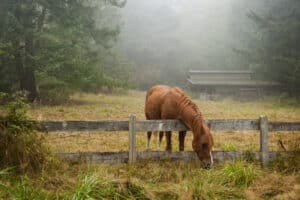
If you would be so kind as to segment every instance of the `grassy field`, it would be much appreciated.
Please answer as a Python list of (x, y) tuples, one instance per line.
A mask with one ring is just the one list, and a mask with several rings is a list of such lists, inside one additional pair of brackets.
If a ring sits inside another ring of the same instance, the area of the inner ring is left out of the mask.
[[(125, 95), (85, 94), (78, 94), (74, 96), (69, 104), (58, 106), (35, 106), (30, 110), (29, 114), (31, 118), (41, 120), (124, 120), (128, 119), (129, 114), (132, 113), (136, 115), (138, 119), (145, 119), (144, 110), (145, 92), (140, 92), (132, 91)], [(273, 99), (268, 100), (252, 102), (240, 102), (231, 100), (213, 101), (195, 101), (201, 110), (205, 118), (210, 119), (257, 119), (261, 115), (267, 115), (270, 121), (300, 121), (300, 106), (286, 106)], [(85, 133), (74, 132), (70, 133), (49, 133), (46, 140), (55, 152), (101, 151), (124, 151), (128, 149), (128, 137), (126, 133), (122, 132), (91, 132)], [(215, 149), (236, 150), (258, 150), (259, 140), (259, 133), (256, 131), (228, 131), (224, 132), (213, 132), (215, 140)], [(300, 135), (294, 132), (278, 132), (270, 134), (270, 150), (282, 150), (278, 144), (278, 140), (282, 140), (288, 150), (295, 147), (295, 142), (300, 140)], [(137, 148), (144, 151), (146, 147), (146, 140), (145, 133), (137, 133)], [(188, 133), (186, 140), (186, 149), (191, 150), (192, 133)], [(172, 141), (174, 150), (178, 150), (178, 144), (177, 135), (173, 134)], [(158, 138), (156, 133), (152, 140), (151, 148), (156, 150)]]
[[(98, 165), (79, 163), (67, 163), (53, 159), (54, 164), (46, 168), (39, 174), (28, 174), (23, 176), (11, 177), (7, 171), (0, 169), (0, 198), (23, 199), (298, 199), (300, 195), (300, 177), (299, 173), (300, 159), (299, 154), (289, 159), (279, 159), (273, 163), (266, 169), (261, 169), (258, 163), (241, 160), (233, 162), (218, 163), (212, 170), (200, 170), (198, 162), (185, 163), (181, 162), (145, 162), (132, 165), (123, 164), (109, 165), (102, 164)], [(49, 106), (33, 105), (29, 112), (30, 118), (41, 120), (106, 120), (111, 119), (115, 120), (128, 119), (129, 113), (134, 113), (138, 119), (144, 119), (144, 92), (131, 91), (127, 94), (118, 95), (96, 94), (76, 94), (68, 104), (57, 106)], [(257, 118), (261, 115), (267, 115), (271, 121), (300, 121), (300, 106), (294, 105), (288, 105), (275, 98), (249, 102), (238, 102), (230, 99), (217, 101), (196, 101), (206, 119)], [(115, 151), (127, 150), (128, 137), (126, 132), (91, 132), (85, 133), (73, 132), (71, 133), (49, 133), (45, 135), (45, 140), (53, 152)], [(215, 149), (236, 150), (258, 150), (259, 140), (258, 132), (250, 131), (244, 131), (236, 132), (228, 131), (226, 132), (213, 132), (215, 140)], [(278, 140), (282, 141), (285, 147), (289, 150), (299, 149), (300, 132), (276, 132), (270, 134), (270, 150), (282, 150), (278, 144)], [(146, 133), (138, 133), (137, 142), (138, 150), (145, 150), (146, 144)], [(186, 141), (186, 149), (191, 151), (191, 133), (188, 133)], [(172, 142), (174, 151), (178, 149), (177, 136), (173, 134)], [(152, 139), (151, 149), (157, 149), (157, 136)]]

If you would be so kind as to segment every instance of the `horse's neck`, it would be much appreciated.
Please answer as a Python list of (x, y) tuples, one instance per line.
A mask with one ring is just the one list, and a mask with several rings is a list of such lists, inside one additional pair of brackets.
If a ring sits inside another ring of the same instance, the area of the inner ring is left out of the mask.
[(198, 113), (192, 110), (189, 113), (189, 109), (186, 109), (183, 113), (183, 115), (181, 119), (185, 124), (191, 130), (193, 134), (193, 141), (198, 141), (200, 139), (202, 132), (203, 121), (202, 116)]
[(200, 135), (200, 131), (202, 126), (203, 120), (202, 116), (200, 112), (195, 104), (191, 102), (191, 100), (185, 97), (183, 97), (179, 103), (179, 112), (180, 118), (192, 131), (194, 135), (194, 138)]

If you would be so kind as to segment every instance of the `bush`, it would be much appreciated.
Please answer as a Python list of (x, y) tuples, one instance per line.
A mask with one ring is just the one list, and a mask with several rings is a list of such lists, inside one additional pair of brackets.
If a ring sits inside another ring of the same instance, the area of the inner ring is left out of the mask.
[(22, 98), (15, 97), (15, 100), (8, 102), (4, 105), (5, 111), (6, 114), (0, 115), (0, 168), (9, 167), (14, 167), (17, 172), (21, 172), (30, 171), (35, 172), (41, 169), (43, 165), (46, 161), (46, 157), (49, 151), (44, 147), (43, 142), (43, 138), (37, 134), (34, 130), (34, 125), (27, 120), (26, 114), (28, 107)]
[(59, 80), (53, 77), (47, 77), (40, 81), (38, 87), (39, 92), (39, 96), (41, 103), (46, 104), (48, 104), (52, 105), (61, 104), (67, 102), (70, 98), (71, 93), (72, 95), (72, 91), (65, 82)]

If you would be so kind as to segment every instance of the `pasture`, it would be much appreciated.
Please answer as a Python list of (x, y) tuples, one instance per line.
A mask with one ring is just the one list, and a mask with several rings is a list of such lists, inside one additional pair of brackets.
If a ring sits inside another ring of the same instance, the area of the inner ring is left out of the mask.
[[(270, 167), (263, 169), (257, 163), (244, 160), (239, 160), (232, 162), (219, 163), (211, 170), (200, 169), (198, 161), (189, 163), (168, 161), (162, 162), (141, 162), (133, 165), (121, 164), (108, 165), (102, 164), (68, 163), (54, 159), (56, 164), (42, 171), (40, 175), (28, 175), (20, 177), (11, 177), (3, 170), (0, 181), (3, 185), (9, 185), (10, 190), (0, 190), (0, 197), (7, 197), (15, 195), (29, 199), (86, 199), (90, 197), (96, 199), (297, 199), (300, 195), (300, 178), (299, 173), (300, 157), (297, 153), (292, 159), (279, 159), (273, 162)], [(74, 95), (69, 103), (59, 106), (49, 106), (33, 105), (28, 113), (31, 119), (44, 120), (127, 120), (130, 113), (134, 113), (138, 119), (145, 119), (144, 114), (145, 92), (130, 91), (125, 94), (116, 95), (98, 94), (86, 94), (82, 93)], [(238, 102), (230, 99), (217, 101), (201, 101), (194, 99), (206, 119), (254, 119), (262, 115), (267, 115), (270, 121), (300, 121), (300, 106), (291, 105), (274, 98), (249, 102)], [(128, 134), (121, 132), (97, 132), (81, 133), (77, 132), (61, 133), (51, 133), (45, 134), (45, 141), (53, 153), (63, 152), (112, 151), (124, 151), (128, 149)], [(247, 131), (227, 131), (225, 132), (213, 132), (215, 143), (215, 149), (222, 150), (259, 150), (259, 133)], [(299, 150), (300, 132), (270, 132), (269, 150), (283, 151), (283, 147), (279, 142), (288, 150)], [(137, 136), (137, 145), (138, 151), (146, 149), (146, 133), (139, 132)], [(178, 150), (178, 134), (172, 133), (173, 152)], [(185, 144), (187, 150), (192, 150), (191, 145), (192, 135), (188, 132)], [(152, 137), (151, 149), (156, 151), (158, 136)], [(163, 139), (162, 151), (166, 145)]]
[[(96, 95), (90, 94), (75, 94), (69, 104), (57, 106), (35, 106), (30, 110), (29, 115), (32, 119), (47, 120), (128, 120), (129, 114), (134, 113), (139, 120), (145, 120), (144, 111), (145, 92), (130, 91), (127, 95), (110, 95), (100, 94)], [(279, 102), (280, 101), (274, 98), (273, 99), (263, 100), (252, 102), (242, 102), (234, 101), (229, 99), (220, 101), (205, 101), (193, 100), (196, 102), (206, 119), (257, 119), (261, 115), (267, 115), (270, 121), (300, 121), (300, 106), (289, 106)], [(84, 133), (75, 132), (71, 133), (63, 133), (49, 133), (46, 140), (55, 152), (101, 151), (123, 151), (128, 150), (128, 135), (121, 132), (102, 132), (98, 135), (96, 132)], [(218, 149), (233, 150), (237, 149), (242, 150), (258, 150), (259, 146), (259, 135), (258, 131), (242, 131), (238, 132), (232, 131), (214, 133), (215, 144), (214, 149)], [(293, 149), (295, 146), (296, 138), (300, 137), (296, 132), (289, 132), (286, 136), (284, 132), (270, 132), (270, 150), (282, 150), (278, 143), (279, 139), (283, 141), (287, 149)], [(144, 151), (146, 147), (146, 137), (145, 133), (137, 133), (137, 148)], [(178, 150), (178, 135), (173, 133), (172, 140), (174, 151)], [(191, 147), (192, 134), (188, 133), (186, 140), (186, 150), (192, 150)], [(151, 149), (156, 150), (158, 138), (154, 137), (151, 142)], [(162, 148), (166, 145), (163, 143)]]

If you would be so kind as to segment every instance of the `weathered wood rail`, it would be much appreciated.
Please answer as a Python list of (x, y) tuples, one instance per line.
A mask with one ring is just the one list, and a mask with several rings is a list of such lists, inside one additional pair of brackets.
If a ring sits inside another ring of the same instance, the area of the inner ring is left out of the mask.
[[(38, 126), (40, 131), (56, 132), (77, 131), (129, 131), (129, 120), (119, 121), (112, 121), (106, 120), (108, 121), (35, 121), (34, 123)], [(207, 120), (211, 125), (212, 130), (234, 130), (238, 131), (245, 130), (260, 130), (260, 119), (213, 119), (211, 120)], [(135, 124), (136, 131), (183, 131), (188, 130), (185, 125), (178, 120), (146, 120), (142, 121), (136, 121)], [(300, 131), (300, 122), (268, 122), (268, 127), (269, 131)]]
[[(127, 162), (132, 163), (138, 160), (152, 159), (157, 160), (165, 159), (176, 160), (192, 160), (197, 158), (194, 152), (176, 152), (170, 153), (162, 151), (152, 151), (136, 152), (136, 132), (141, 131), (185, 131), (189, 129), (181, 122), (177, 120), (153, 120), (137, 121), (135, 115), (130, 115), (129, 120), (123, 121), (38, 121), (34, 121), (40, 131), (55, 132), (64, 131), (62, 132), (71, 131), (129, 131), (129, 152), (96, 152), (74, 153), (58, 153), (61, 157), (69, 159), (82, 159), (87, 161), (102, 162), (106, 163)], [(241, 119), (209, 120), (206, 122), (210, 123), (213, 131), (220, 130), (255, 130), (260, 131), (260, 152), (253, 152), (254, 157), (261, 160), (264, 166), (267, 164), (269, 160), (281, 154), (288, 154), (288, 152), (269, 152), (268, 147), (268, 131), (300, 131), (300, 122), (269, 122), (266, 116), (262, 116), (258, 119)], [(213, 151), (215, 161), (221, 161), (229, 159), (235, 159), (243, 156), (247, 152), (233, 151)]]

